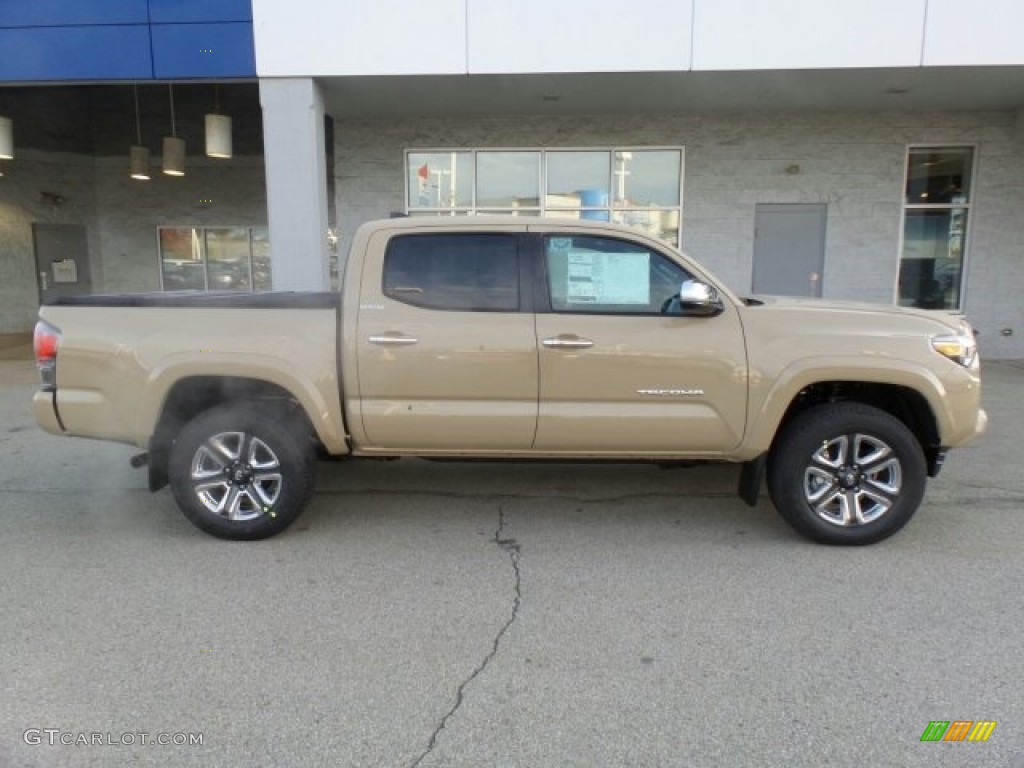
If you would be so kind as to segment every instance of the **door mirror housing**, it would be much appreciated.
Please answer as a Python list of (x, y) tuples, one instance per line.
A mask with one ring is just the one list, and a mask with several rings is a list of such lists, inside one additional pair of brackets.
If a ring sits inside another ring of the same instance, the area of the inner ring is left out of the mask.
[(724, 306), (715, 288), (705, 283), (691, 279), (682, 283), (679, 294), (681, 314), (688, 316), (708, 317), (717, 315), (724, 311)]

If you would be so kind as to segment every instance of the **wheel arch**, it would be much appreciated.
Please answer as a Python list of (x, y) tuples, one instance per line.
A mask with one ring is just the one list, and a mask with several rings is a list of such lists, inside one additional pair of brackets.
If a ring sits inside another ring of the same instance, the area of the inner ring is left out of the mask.
[(775, 430), (776, 438), (792, 420), (807, 410), (819, 404), (833, 402), (855, 402), (874, 407), (891, 415), (903, 423), (915, 437), (920, 445), (927, 461), (929, 475), (934, 476), (940, 467), (944, 452), (941, 446), (941, 435), (936, 415), (927, 398), (918, 390), (913, 387), (882, 382), (850, 380), (841, 379), (817, 381), (801, 388), (791, 399)]
[(299, 439), (313, 441), (317, 449), (322, 449), (323, 445), (303, 405), (291, 392), (279, 385), (262, 379), (234, 376), (212, 376), (196, 375), (183, 378), (175, 382), (168, 391), (161, 406), (158, 418), (149, 441), (149, 490), (156, 491), (168, 484), (168, 464), (171, 445), (185, 424), (200, 414), (219, 405), (247, 401), (258, 401), (261, 407), (293, 424)]

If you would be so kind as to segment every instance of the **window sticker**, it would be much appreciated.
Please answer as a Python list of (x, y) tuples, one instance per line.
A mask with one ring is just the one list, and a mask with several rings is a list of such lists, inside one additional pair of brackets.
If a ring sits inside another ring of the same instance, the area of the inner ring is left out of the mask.
[(568, 262), (566, 295), (566, 302), (573, 304), (645, 305), (650, 304), (650, 253), (606, 253), (583, 250), (569, 250), (567, 254)]

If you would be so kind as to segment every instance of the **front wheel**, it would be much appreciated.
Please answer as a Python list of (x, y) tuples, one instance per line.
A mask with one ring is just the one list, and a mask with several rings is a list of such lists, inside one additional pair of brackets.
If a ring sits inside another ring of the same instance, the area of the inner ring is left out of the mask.
[(926, 462), (919, 442), (903, 423), (885, 411), (859, 403), (838, 402), (814, 406), (798, 416), (779, 433), (769, 455), (768, 470), (768, 491), (781, 516), (800, 534), (819, 543), (843, 545), (866, 545), (885, 539), (903, 527), (917, 510), (923, 497), (926, 479)]
[(301, 438), (302, 431), (282, 422), (287, 416), (273, 418), (250, 403), (220, 405), (200, 414), (186, 425), (172, 446), (169, 458), (169, 481), (177, 504), (187, 518), (200, 529), (220, 538), (238, 540), (253, 540), (266, 538), (282, 531), (302, 512), (312, 494), (314, 462), (312, 454)]

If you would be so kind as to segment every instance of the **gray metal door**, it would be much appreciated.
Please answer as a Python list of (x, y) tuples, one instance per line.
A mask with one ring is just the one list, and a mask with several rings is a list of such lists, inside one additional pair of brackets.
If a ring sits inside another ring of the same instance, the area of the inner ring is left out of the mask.
[(36, 264), (36, 271), (40, 303), (59, 297), (91, 293), (91, 280), (85, 227), (80, 226), (36, 223), (32, 225)]
[(825, 233), (827, 214), (827, 204), (760, 204), (756, 206), (753, 275), (753, 293), (795, 296), (821, 296), (825, 246)]

